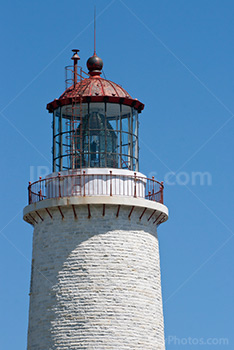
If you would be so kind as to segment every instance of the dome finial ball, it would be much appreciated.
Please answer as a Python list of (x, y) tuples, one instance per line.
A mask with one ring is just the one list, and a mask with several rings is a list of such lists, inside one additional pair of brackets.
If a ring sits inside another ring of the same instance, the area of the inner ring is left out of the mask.
[(87, 61), (87, 66), (90, 75), (100, 75), (103, 67), (103, 60), (95, 54), (94, 55), (90, 57)]

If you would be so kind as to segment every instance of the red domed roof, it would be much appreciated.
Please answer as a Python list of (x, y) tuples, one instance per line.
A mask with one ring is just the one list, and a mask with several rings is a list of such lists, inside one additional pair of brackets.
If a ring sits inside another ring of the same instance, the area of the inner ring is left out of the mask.
[(94, 96), (111, 96), (119, 97), (128, 98), (132, 99), (132, 97), (119, 85), (113, 82), (104, 79), (99, 76), (95, 76), (88, 78), (84, 79), (78, 83), (77, 83), (75, 87), (73, 86), (69, 87), (60, 97), (60, 99), (70, 97), (76, 97), (83, 96), (81, 97)]
[(94, 75), (84, 79), (77, 83), (75, 86), (73, 85), (67, 89), (65, 91), (58, 99), (56, 99), (47, 105), (47, 109), (51, 112), (57, 108), (61, 106), (71, 104), (73, 99), (76, 98), (76, 102), (82, 101), (83, 102), (101, 102), (120, 103), (134, 107), (139, 112), (143, 111), (144, 106), (141, 102), (136, 99), (134, 99), (128, 94), (126, 90), (119, 85), (111, 81), (102, 78), (98, 75)]

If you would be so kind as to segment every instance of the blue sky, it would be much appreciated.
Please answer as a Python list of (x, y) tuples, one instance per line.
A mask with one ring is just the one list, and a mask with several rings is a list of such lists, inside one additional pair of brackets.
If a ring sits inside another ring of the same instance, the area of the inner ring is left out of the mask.
[[(104, 61), (104, 71), (107, 78), (122, 85), (132, 96), (145, 104), (145, 109), (140, 117), (140, 171), (165, 181), (165, 202), (170, 211), (170, 220), (159, 228), (162, 282), (167, 349), (207, 349), (228, 350), (234, 348), (234, 287), (233, 258), (234, 239), (233, 234), (233, 124), (234, 101), (233, 96), (234, 79), (233, 66), (234, 3), (230, 0), (163, 0), (132, 1), (127, 0), (103, 1), (29, 1), (23, 0), (2, 3), (0, 15), (1, 45), (0, 83), (1, 173), (0, 296), (0, 349), (26, 349), (32, 236), (32, 228), (22, 220), (22, 209), (27, 203), (27, 184), (30, 179), (36, 179), (40, 171), (51, 168), (51, 117), (45, 109), (46, 104), (61, 94), (64, 89), (64, 66), (70, 64), (71, 49), (80, 48), (81, 65), (85, 68), (86, 60), (93, 52), (93, 9), (96, 2), (97, 9), (97, 52)], [(207, 344), (201, 346), (201, 339)]]

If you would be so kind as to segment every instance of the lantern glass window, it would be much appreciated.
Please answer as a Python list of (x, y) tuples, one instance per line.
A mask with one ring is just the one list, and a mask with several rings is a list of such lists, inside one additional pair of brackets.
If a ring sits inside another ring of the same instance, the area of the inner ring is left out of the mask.
[(138, 170), (138, 112), (132, 107), (121, 104), (104, 102), (91, 102), (89, 103), (78, 103), (71, 105), (67, 105), (57, 109), (54, 111), (53, 128), (53, 159), (54, 171), (91, 167), (92, 168), (120, 168), (132, 170)]

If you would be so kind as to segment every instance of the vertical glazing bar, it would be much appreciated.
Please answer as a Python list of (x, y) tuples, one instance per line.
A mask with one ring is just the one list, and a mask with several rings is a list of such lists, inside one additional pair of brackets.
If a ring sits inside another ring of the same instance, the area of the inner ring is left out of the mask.
[(55, 137), (56, 133), (56, 111), (54, 111), (53, 114), (53, 126), (52, 124), (53, 130), (53, 150), (52, 148), (53, 156), (53, 172), (57, 171), (56, 170), (56, 159), (55, 161), (56, 155), (56, 141)]
[(119, 153), (119, 162), (120, 160), (119, 168), (122, 168), (122, 104), (120, 104), (120, 122), (119, 126), (120, 138)]
[(105, 101), (105, 156), (104, 154), (105, 158), (105, 167), (107, 167), (107, 104)]
[[(77, 149), (80, 154), (80, 161), (79, 159), (80, 164), (80, 168), (84, 167), (83, 166), (84, 153), (83, 144), (83, 111), (82, 106), (83, 108), (82, 101), (82, 97), (80, 97), (80, 101), (78, 101), (76, 100), (75, 110), (76, 128), (78, 127), (78, 113), (80, 117), (80, 129), (79, 140), (79, 144), (80, 150), (78, 150), (78, 134), (76, 137), (76, 145), (75, 152), (77, 152)], [(76, 116), (76, 111), (77, 111), (79, 110), (79, 114), (78, 111), (77, 114)], [(77, 105), (78, 103), (78, 107)], [(75, 167), (76, 169), (76, 166)]]
[(70, 121), (70, 130), (69, 134), (70, 144), (70, 168), (73, 169), (74, 169), (74, 153), (75, 147), (74, 132), (74, 128), (73, 111), (73, 104), (69, 105), (69, 108), (67, 107), (69, 117)]
[(62, 150), (63, 138), (62, 131), (63, 133), (62, 122), (62, 108), (60, 108), (59, 123), (59, 134), (60, 132), (59, 139), (59, 158), (60, 156), (59, 161), (59, 171), (60, 171), (64, 170), (62, 168), (62, 159), (63, 161), (62, 154)]
[(128, 113), (127, 124), (128, 122), (128, 156), (127, 165), (129, 170), (132, 170), (131, 163), (131, 114), (132, 108), (130, 108), (130, 113)]
[(133, 115), (134, 111), (132, 107), (131, 109), (130, 122), (130, 170), (134, 170), (133, 167)]
[[(68, 145), (69, 142), (67, 141), (69, 140), (68, 137), (68, 123), (67, 119), (64, 119), (64, 155), (65, 167), (68, 168), (69, 166), (69, 157), (68, 155), (70, 151)], [(64, 114), (66, 114), (66, 107), (64, 107)]]
[(119, 136), (119, 132), (118, 121), (120, 117), (120, 109), (117, 114), (116, 112), (115, 118), (116, 120), (115, 132), (117, 137), (117, 147), (115, 148), (114, 163), (114, 167), (117, 168), (119, 167), (118, 160), (118, 148)]
[(90, 167), (91, 162), (90, 147), (90, 104), (88, 101), (88, 167)]
[(134, 170), (139, 171), (139, 158), (138, 160), (139, 154), (139, 149), (138, 134), (139, 130), (138, 121), (138, 113), (139, 112), (135, 111), (135, 131), (134, 131), (136, 136), (135, 137), (136, 142), (135, 147), (135, 151), (136, 165), (136, 169)]

